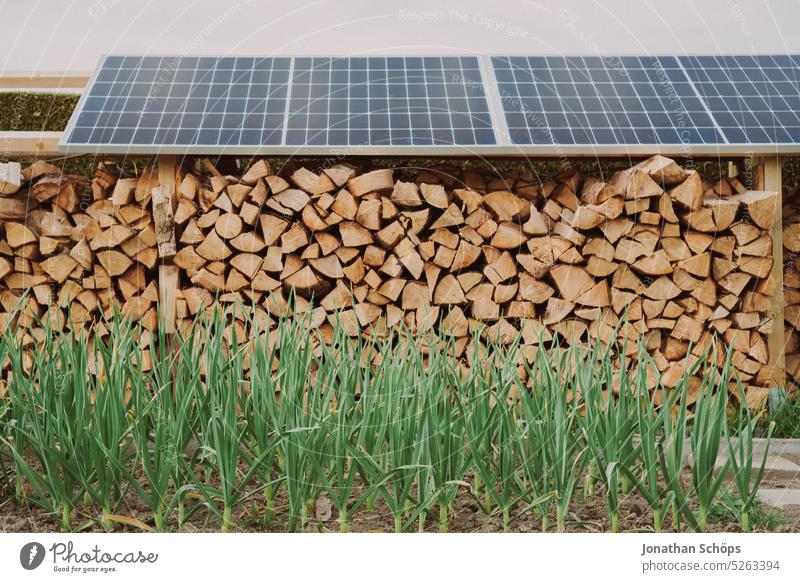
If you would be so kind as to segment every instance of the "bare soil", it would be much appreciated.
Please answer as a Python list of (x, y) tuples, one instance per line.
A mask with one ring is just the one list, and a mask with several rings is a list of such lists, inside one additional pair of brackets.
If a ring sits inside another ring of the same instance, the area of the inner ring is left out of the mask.
[[(502, 517), (494, 512), (487, 515), (480, 503), (463, 487), (459, 492), (449, 513), (449, 532), (503, 532)], [(33, 505), (18, 505), (13, 497), (0, 497), (0, 532), (58, 532), (58, 523), (54, 516)], [(576, 492), (567, 517), (566, 528), (567, 532), (610, 532), (610, 523), (604, 491), (599, 485), (594, 495), (585, 500), (580, 487)], [(282, 494), (276, 500), (277, 515), (268, 526), (265, 522), (265, 512), (261, 496), (257, 494), (235, 512), (233, 532), (286, 532), (288, 501)], [(619, 515), (620, 531), (645, 532), (652, 531), (652, 517), (648, 505), (637, 491), (622, 497)], [(373, 510), (368, 512), (363, 505), (351, 518), (348, 526), (351, 532), (394, 532), (394, 519), (384, 501), (378, 497)], [(762, 507), (762, 514), (769, 514), (770, 519), (754, 519), (753, 531), (800, 532), (800, 511), (779, 511), (772, 508)], [(188, 522), (179, 528), (175, 514), (171, 516), (168, 524), (171, 531), (188, 532), (219, 532), (219, 521), (214, 513), (203, 507), (193, 514)], [(512, 512), (512, 532), (542, 532), (542, 521), (539, 515), (532, 511), (519, 515), (520, 508)], [(73, 526), (74, 531), (104, 532), (98, 516), (92, 510), (78, 507), (75, 511)], [(137, 519), (152, 527), (152, 514), (132, 495), (117, 509), (117, 514)], [(707, 532), (739, 532), (739, 527), (734, 515), (721, 511), (712, 515)], [(336, 532), (339, 528), (337, 511), (334, 507), (329, 518), (317, 520), (312, 516), (305, 532)], [(438, 507), (426, 519), (425, 531), (438, 532)], [(145, 530), (133, 526), (116, 524), (111, 531), (124, 532), (140, 532)], [(786, 487), (785, 481), (766, 479), (763, 487)], [(675, 531), (670, 519), (666, 516), (663, 531), (668, 532)], [(549, 516), (549, 532), (555, 528), (555, 512)], [(194, 501), (187, 500), (187, 509)], [(416, 522), (411, 530), (416, 532)]]

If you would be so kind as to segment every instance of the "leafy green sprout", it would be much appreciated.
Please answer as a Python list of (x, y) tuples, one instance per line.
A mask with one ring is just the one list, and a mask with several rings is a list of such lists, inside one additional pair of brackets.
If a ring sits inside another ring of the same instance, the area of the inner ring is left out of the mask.
[[(575, 491), (595, 466), (608, 498), (613, 530), (619, 522), (614, 516), (625, 480), (641, 493), (653, 510), (653, 530), (662, 529), (669, 511), (675, 528), (703, 529), (720, 502), (736, 508), (743, 529), (747, 528), (761, 474), (753, 456), (754, 419), (741, 410), (742, 421), (729, 426), (724, 419), (731, 365), (713, 368), (714, 358), (699, 358), (675, 388), (662, 390), (660, 403), (649, 389), (647, 367), (655, 365), (640, 351), (637, 373), (623, 375), (611, 349), (599, 346), (538, 349), (533, 357), (521, 361), (512, 355), (518, 345), (478, 344), (481, 330), (475, 330), (470, 368), (462, 367), (453, 356), (453, 338), (428, 334), (422, 343), (409, 330), (354, 340), (339, 329), (327, 344), (320, 343), (307, 317), (280, 318), (269, 332), (253, 320), (239, 320), (246, 337), (229, 324), (230, 312), (213, 311), (171, 341), (162, 334), (143, 336), (137, 325), (113, 315), (105, 324), (111, 336), (88, 349), (79, 333), (44, 332), (45, 353), (26, 359), (15, 330), (0, 335), (0, 353), (9, 368), (0, 433), (18, 502), (33, 502), (58, 517), (61, 530), (87, 527), (73, 519), (78, 513), (109, 528), (122, 517), (115, 514), (127, 496), (135, 495), (150, 512), (156, 530), (182, 526), (202, 510), (224, 530), (234, 529), (239, 508), (263, 498), (264, 525), (272, 529), (286, 507), (289, 531), (306, 528), (315, 501), (323, 491), (337, 508), (342, 531), (379, 496), (392, 513), (396, 531), (424, 530), (438, 509), (438, 530), (449, 530), (454, 500), (460, 491), (475, 496), (488, 514), (501, 516), (505, 531), (530, 510), (539, 516), (546, 531), (555, 508), (555, 529), (565, 531)], [(717, 458), (727, 450), (737, 501), (722, 489)], [(695, 371), (703, 384), (693, 410), (687, 404)], [(684, 479), (687, 437), (692, 443), (691, 484)], [(620, 374), (620, 396), (606, 398), (614, 391), (615, 374)]]

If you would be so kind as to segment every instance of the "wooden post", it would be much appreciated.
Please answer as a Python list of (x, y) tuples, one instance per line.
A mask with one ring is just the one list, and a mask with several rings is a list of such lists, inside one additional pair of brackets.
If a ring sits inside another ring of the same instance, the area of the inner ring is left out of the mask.
[(773, 247), (773, 266), (771, 276), (773, 278), (775, 291), (772, 296), (772, 304), (771, 313), (773, 320), (772, 330), (768, 338), (769, 353), (774, 382), (777, 387), (786, 387), (785, 366), (785, 346), (784, 297), (782, 190), (781, 159), (777, 156), (754, 158), (753, 167), (755, 188), (761, 190), (778, 192), (781, 197), (781, 202), (777, 205), (771, 232)]
[(176, 329), (176, 310), (178, 282), (178, 266), (171, 264), (166, 264), (162, 263), (159, 267), (159, 310), (160, 320), (165, 327), (164, 332), (170, 335), (175, 333)]
[[(158, 276), (159, 284), (159, 320), (164, 326), (164, 333), (171, 335), (176, 332), (176, 310), (177, 294), (179, 282), (178, 269), (172, 262), (172, 257), (161, 257)], [(173, 211), (175, 206), (176, 177), (177, 167), (175, 155), (160, 155), (158, 159), (158, 166), (159, 186), (165, 190)], [(155, 208), (155, 199), (153, 203)]]

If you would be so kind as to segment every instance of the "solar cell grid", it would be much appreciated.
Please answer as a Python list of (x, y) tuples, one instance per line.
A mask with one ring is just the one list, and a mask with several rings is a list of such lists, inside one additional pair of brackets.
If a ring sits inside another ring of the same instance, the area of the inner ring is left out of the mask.
[(286, 140), (287, 145), (325, 145), (348, 146), (375, 145), (450, 145), (495, 144), (495, 137), (478, 62), (475, 57), (374, 57), (352, 58), (295, 58)]
[(718, 143), (724, 140), (674, 57), (494, 57), (493, 64), (512, 142), (518, 144), (581, 144)]
[(69, 142), (86, 144), (175, 145), (249, 145), (280, 144), (289, 78), (290, 58), (138, 57), (112, 57), (107, 58), (98, 72), (78, 115), (69, 138)]
[(734, 143), (800, 143), (800, 119), (797, 114), (800, 109), (800, 69), (795, 57), (788, 55), (761, 55), (757, 56), (697, 57), (679, 57), (689, 79), (707, 104), (729, 142)]
[(731, 55), (727, 56), (504, 56), (479, 58), (470, 56), (312, 57), (110, 56), (103, 60), (72, 117), (61, 145), (69, 151), (158, 153), (164, 151), (288, 152), (304, 146), (320, 152), (331, 146), (350, 146), (389, 151), (395, 147), (452, 152), (471, 146), (486, 152), (536, 152), (561, 147), (574, 152), (584, 147), (620, 153), (662, 146), (678, 151), (736, 151), (747, 145), (749, 153), (776, 145), (787, 151), (800, 141), (800, 55)]

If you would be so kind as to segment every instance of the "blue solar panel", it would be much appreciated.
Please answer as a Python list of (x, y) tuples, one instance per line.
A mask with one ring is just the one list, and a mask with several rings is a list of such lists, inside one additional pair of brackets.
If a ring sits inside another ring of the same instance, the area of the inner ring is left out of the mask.
[(782, 145), (785, 152), (800, 141), (800, 55), (744, 55), (736, 56), (508, 56), (287, 57), (105, 56), (74, 112), (60, 145), (68, 152), (150, 153), (167, 152), (293, 153), (303, 146), (318, 154), (330, 147), (385, 148), (421, 148), (427, 152), (521, 153), (526, 145), (532, 152), (599, 148), (615, 154), (667, 146), (658, 151), (741, 152), (741, 146), (757, 146), (751, 152)]
[(289, 80), (290, 58), (206, 57), (144, 57), (110, 56), (105, 58), (78, 111), (65, 142), (71, 144), (113, 144), (136, 146), (264, 145), (281, 144)]
[(633, 144), (715, 144), (725, 142), (708, 111), (697, 95), (674, 57), (493, 57), (492, 63), (512, 144), (590, 145)]
[(800, 143), (800, 60), (794, 55), (756, 55), (752, 56), (700, 56), (680, 57), (680, 62), (697, 91), (701, 96), (729, 143), (753, 144)]
[(287, 145), (330, 145), (343, 146), (384, 145), (468, 145), (496, 143), (478, 60), (474, 57), (362, 57), (358, 58), (295, 58), (286, 139)]

